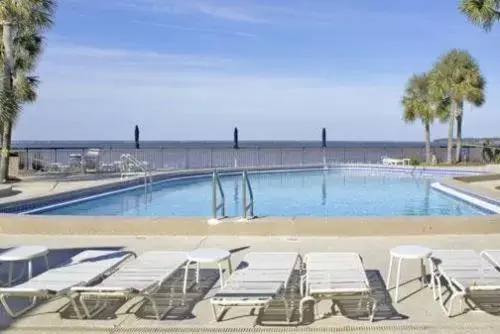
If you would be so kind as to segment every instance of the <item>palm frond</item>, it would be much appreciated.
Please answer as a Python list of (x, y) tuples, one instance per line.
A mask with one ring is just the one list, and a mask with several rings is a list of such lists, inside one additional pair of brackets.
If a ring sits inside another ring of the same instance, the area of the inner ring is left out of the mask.
[(431, 89), (438, 94), (449, 97), (458, 103), (465, 100), (478, 107), (484, 104), (485, 100), (485, 91), (486, 81), (480, 70), (479, 65), (468, 51), (459, 49), (453, 49), (442, 55), (435, 64), (429, 78)]
[(13, 91), (6, 89), (2, 89), (0, 92), (0, 108), (2, 112), (0, 114), (0, 124), (3, 129), (3, 125), (6, 124), (13, 123), (17, 118), (21, 108), (15, 95)]
[(434, 122), (436, 109), (439, 104), (438, 100), (431, 90), (430, 87), (429, 74), (425, 73), (421, 73), (419, 74), (415, 74), (410, 77), (407, 83), (401, 103), (403, 108), (403, 120), (406, 122), (411, 123), (418, 119), (419, 119), (425, 124), (431, 124)]
[(39, 83), (38, 77), (34, 76), (27, 76), (23, 73), (18, 73), (15, 78), (14, 82), (14, 86), (16, 98), (19, 103), (33, 103), (37, 98), (37, 90)]
[(6, 22), (13, 24), (20, 25), (24, 23), (32, 24), (40, 30), (44, 30), (50, 28), (53, 23), (52, 19), (57, 5), (56, 0), (2, 0), (0, 3), (0, 20)]
[(487, 31), (490, 31), (494, 25), (496, 21), (500, 20), (500, 0), (462, 0), (459, 5), (459, 9), (473, 24), (478, 26), (482, 28)]

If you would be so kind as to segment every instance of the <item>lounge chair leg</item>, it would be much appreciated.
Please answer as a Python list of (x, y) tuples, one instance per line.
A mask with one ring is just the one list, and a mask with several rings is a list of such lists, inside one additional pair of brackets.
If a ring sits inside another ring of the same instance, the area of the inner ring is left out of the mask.
[(150, 301), (157, 320), (161, 320), (162, 316), (159, 311), (158, 308), (156, 301), (150, 296), (143, 296), (149, 301)]
[(429, 259), (428, 266), (429, 264), (430, 276), (431, 284), (431, 288), (433, 291), (433, 296), (434, 300), (438, 300), (437, 291), (436, 283), (439, 278), (440, 280), (439, 272), (438, 274), (431, 259)]
[(431, 277), (431, 288), (433, 291), (433, 296), (434, 300), (437, 300), (437, 295), (436, 282), (436, 278), (434, 274), (432, 272)]
[[(286, 322), (290, 322), (293, 314), (293, 306), (290, 305), (287, 299), (285, 299), (284, 301), (285, 307)], [(262, 309), (264, 309), (263, 307)]]
[(212, 310), (214, 318), (214, 319), (217, 323), (219, 321), (217, 313), (216, 307), (213, 303), (212, 306)]
[(91, 313), (84, 300), (84, 296), (83, 295), (79, 295), (79, 301), (84, 311), (85, 315), (88, 319), (92, 318), (92, 317)]
[(77, 298), (80, 296), (77, 294), (75, 295), (69, 295), (67, 296), (70, 301), (71, 304), (75, 311), (75, 313), (78, 319), (84, 319), (84, 317), (80, 310), (78, 305), (76, 301), (76, 297)]
[(0, 297), (0, 302), (3, 306), (5, 310), (12, 318), (16, 318), (32, 309), (36, 306), (37, 297), (30, 297), (30, 299), (32, 299), (30, 304), (26, 307), (16, 312), (13, 311), (8, 304), (6, 298), (6, 296), (2, 295)]
[[(312, 302), (316, 304), (316, 300), (312, 297), (311, 296), (307, 296), (303, 298), (302, 298), (299, 304), (299, 319), (300, 323), (303, 323), (304, 319), (303, 320), (304, 313), (304, 309), (305, 303), (310, 302)], [(315, 315), (316, 313), (316, 308), (315, 310)]]
[(372, 304), (370, 315), (370, 322), (373, 322), (374, 320), (375, 315), (377, 307), (377, 300), (375, 298), (371, 298)]
[(440, 305), (444, 313), (449, 317), (451, 317), (453, 308), (453, 302), (456, 297), (459, 296), (453, 289), (454, 288), (450, 287), (451, 291), (451, 296), (449, 300), (449, 306), (450, 307), (446, 308), (445, 303), (445, 301), (443, 297), (442, 289), (442, 285), (440, 280), (437, 281), (438, 289), (438, 294)]

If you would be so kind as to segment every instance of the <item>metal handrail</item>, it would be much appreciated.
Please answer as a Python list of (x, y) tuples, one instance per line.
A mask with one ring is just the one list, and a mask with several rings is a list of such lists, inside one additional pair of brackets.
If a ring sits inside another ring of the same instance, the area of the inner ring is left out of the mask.
[[(148, 183), (151, 187), (153, 182), (152, 176), (152, 174), (149, 168), (148, 167), (147, 169), (143, 162), (140, 161), (136, 158), (129, 154), (123, 154), (120, 159), (127, 161), (131, 163), (136, 167), (143, 171), (144, 175), (144, 184), (147, 189)], [(123, 178), (125, 173), (122, 172), (121, 177), (122, 178)]]
[[(215, 170), (213, 173), (212, 182), (212, 213), (213, 219), (217, 219), (219, 217), (217, 216), (219, 209), (221, 212), (221, 218), (225, 218), (225, 197), (221, 182), (218, 174)], [(217, 195), (218, 191), (220, 193), (221, 201), (219, 204), (217, 201)]]
[[(248, 174), (246, 170), (244, 170), (242, 174), (242, 219), (249, 219), (247, 218), (248, 216), (251, 220), (254, 216), (254, 199), (253, 192), (250, 181), (249, 182)], [(248, 204), (247, 203), (247, 188), (248, 190), (248, 194), (250, 198), (250, 200)]]

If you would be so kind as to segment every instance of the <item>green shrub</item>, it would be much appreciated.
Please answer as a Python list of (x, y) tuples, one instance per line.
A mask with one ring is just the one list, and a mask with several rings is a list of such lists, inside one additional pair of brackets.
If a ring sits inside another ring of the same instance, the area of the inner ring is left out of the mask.
[(419, 157), (415, 155), (412, 155), (408, 157), (410, 161), (409, 162), (410, 165), (415, 166), (420, 165), (421, 162)]

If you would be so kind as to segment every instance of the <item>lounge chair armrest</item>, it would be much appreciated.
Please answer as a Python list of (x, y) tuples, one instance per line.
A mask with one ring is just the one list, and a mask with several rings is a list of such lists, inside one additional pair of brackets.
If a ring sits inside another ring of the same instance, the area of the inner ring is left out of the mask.
[(71, 292), (77, 293), (92, 294), (97, 293), (95, 294), (108, 293), (137, 293), (138, 291), (137, 289), (125, 287), (106, 287), (93, 286), (89, 287), (73, 287), (71, 288)]
[(17, 296), (19, 297), (26, 296), (30, 297), (35, 296), (48, 296), (55, 295), (59, 292), (53, 290), (45, 289), (34, 289), (24, 288), (8, 287), (6, 288), (0, 288), (0, 296)]

